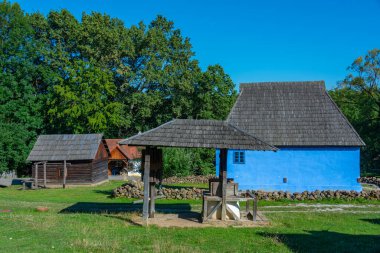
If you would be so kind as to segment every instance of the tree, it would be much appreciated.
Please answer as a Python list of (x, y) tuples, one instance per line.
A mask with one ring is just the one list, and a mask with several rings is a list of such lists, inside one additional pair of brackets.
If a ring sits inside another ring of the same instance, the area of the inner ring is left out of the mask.
[(132, 42), (132, 47), (124, 60), (126, 69), (124, 76), (123, 90), (130, 95), (125, 97), (125, 102), (128, 106), (130, 114), (136, 120), (132, 122), (131, 132), (144, 131), (157, 126), (174, 118), (190, 118), (192, 115), (194, 88), (199, 78), (201, 72), (197, 61), (193, 59), (194, 53), (189, 38), (184, 38), (181, 34), (180, 30), (174, 28), (174, 23), (161, 16), (159, 16), (147, 26), (141, 22), (138, 26), (132, 26), (129, 30), (129, 35)]
[(215, 65), (213, 66), (209, 66), (205, 72), (201, 76), (200, 80), (196, 86), (194, 107), (194, 118), (205, 119), (213, 119), (224, 120), (228, 115), (236, 99), (237, 93), (236, 95), (235, 86), (230, 77), (224, 72), (223, 68), (219, 65)]
[(0, 94), (0, 172), (8, 170), (16, 170), (21, 172), (26, 163), (26, 159), (36, 138), (37, 134), (40, 130), (42, 126), (42, 119), (40, 114), (41, 104), (34, 85), (37, 79), (36, 74), (36, 68), (33, 63), (35, 58), (35, 45), (32, 39), (33, 35), (33, 31), (30, 26), (27, 19), (18, 4), (13, 4), (3, 1), (0, 5)]
[[(107, 138), (123, 138), (158, 126), (174, 118), (225, 119), (236, 97), (234, 86), (230, 78), (219, 65), (211, 66), (203, 73), (200, 68), (189, 38), (182, 36), (181, 31), (175, 27), (173, 22), (159, 15), (147, 25), (142, 22), (127, 29), (121, 20), (99, 13), (83, 14), (81, 20), (77, 20), (68, 10), (52, 11), (46, 16), (38, 13), (24, 15), (18, 5), (5, 2), (1, 5), (1, 65), (0, 96), (2, 149), (0, 153), (0, 166), (2, 170), (7, 167), (21, 167), (38, 133), (78, 133), (103, 132)], [(205, 174), (213, 171), (214, 152), (209, 150), (179, 149), (168, 150), (166, 160), (180, 158), (186, 162), (187, 173)], [(22, 152), (21, 156), (16, 156), (14, 152)]]
[(38, 64), (43, 70), (40, 93), (44, 95), (46, 107), (45, 114), (46, 127), (48, 132), (61, 133), (76, 133), (103, 132), (107, 136), (112, 136), (116, 129), (129, 127), (129, 118), (125, 116), (124, 104), (117, 100), (118, 92), (114, 79), (116, 66), (120, 65), (120, 57), (118, 51), (120, 47), (120, 38), (126, 34), (123, 24), (118, 20), (111, 19), (109, 16), (96, 13), (89, 15), (84, 14), (80, 24), (66, 9), (59, 12), (50, 12), (46, 19), (38, 13), (31, 16), (32, 23), (36, 33), (35, 38), (43, 45), (39, 52), (40, 56)]
[(380, 49), (372, 49), (364, 57), (360, 57), (355, 60), (348, 69), (350, 72), (345, 79), (341, 81), (338, 88), (330, 92), (332, 96), (344, 113), (363, 139), (366, 145), (363, 149), (361, 162), (362, 172), (365, 173), (372, 171), (380, 173), (380, 97)]

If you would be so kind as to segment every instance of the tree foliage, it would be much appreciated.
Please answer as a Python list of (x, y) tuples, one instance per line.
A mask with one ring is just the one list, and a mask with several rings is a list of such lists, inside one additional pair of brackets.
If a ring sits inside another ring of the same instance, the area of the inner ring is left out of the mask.
[(365, 174), (371, 172), (380, 173), (380, 85), (380, 49), (374, 49), (369, 51), (367, 55), (358, 58), (347, 68), (350, 72), (344, 80), (340, 82), (339, 87), (330, 93), (343, 112), (363, 139), (366, 145), (363, 149), (361, 161), (362, 172)]
[(34, 86), (36, 79), (36, 67), (33, 63), (35, 46), (32, 39), (32, 30), (24, 14), (18, 5), (4, 2), (0, 4), (0, 117), (0, 172), (10, 169), (18, 170), (25, 166), (27, 156), (33, 144), (36, 137), (36, 133), (42, 126), (42, 119), (40, 115), (41, 102)]
[[(189, 38), (183, 36), (171, 21), (162, 16), (158, 16), (148, 24), (142, 23), (127, 28), (122, 21), (105, 14), (93, 12), (89, 14), (84, 13), (79, 21), (68, 10), (52, 11), (46, 16), (39, 13), (25, 15), (17, 4), (11, 4), (5, 1), (0, 4), (1, 29), (1, 87), (1, 120), (2, 148), (0, 155), (0, 169), (20, 167), (25, 164), (25, 159), (37, 135), (41, 133), (79, 133), (102, 132), (109, 138), (123, 138), (153, 128), (174, 118), (225, 119), (236, 97), (233, 82), (220, 65), (210, 66), (203, 72), (196, 59)], [(166, 149), (165, 160), (178, 159), (185, 161), (187, 170), (196, 173), (209, 173), (214, 159), (214, 154), (211, 150)]]

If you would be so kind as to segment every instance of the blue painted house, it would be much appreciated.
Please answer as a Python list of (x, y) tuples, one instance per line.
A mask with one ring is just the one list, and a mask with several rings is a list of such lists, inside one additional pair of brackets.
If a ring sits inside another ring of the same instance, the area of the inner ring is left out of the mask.
[[(294, 192), (318, 190), (353, 190), (360, 191), (361, 187), (357, 180), (360, 175), (360, 147), (365, 145), (361, 138), (347, 120), (328, 94), (323, 81), (313, 82), (280, 82), (248, 83), (240, 85), (240, 94), (227, 119), (229, 123), (242, 130), (279, 149), (278, 152), (234, 150), (228, 150), (228, 177), (239, 183), (239, 189), (266, 190), (264, 191), (280, 190)], [(216, 153), (216, 168), (219, 169), (219, 149)]]

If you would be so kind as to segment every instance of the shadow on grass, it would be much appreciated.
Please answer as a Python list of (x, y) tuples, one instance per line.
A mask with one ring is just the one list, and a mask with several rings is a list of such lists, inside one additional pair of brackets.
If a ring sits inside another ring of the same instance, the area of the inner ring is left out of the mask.
[(374, 224), (380, 225), (380, 218), (378, 219), (374, 218), (376, 219), (362, 219), (360, 220), (364, 221)]
[(102, 194), (107, 195), (108, 198), (113, 198), (113, 190), (93, 190), (94, 193)]
[[(142, 210), (142, 204), (124, 203), (108, 203), (86, 202), (79, 202), (62, 210), (58, 213), (115, 213), (134, 212)], [(178, 204), (156, 204), (156, 212), (161, 213), (173, 214), (174, 213), (187, 213), (191, 212), (191, 208), (190, 204), (184, 203), (180, 203)]]
[(355, 235), (326, 231), (305, 231), (307, 234), (287, 234), (265, 233), (258, 233), (262, 236), (284, 244), (293, 252), (380, 252), (380, 235)]
[[(58, 213), (62, 214), (75, 213), (80, 213), (99, 214), (106, 217), (121, 220), (130, 224), (140, 226), (141, 224), (137, 223), (127, 215), (124, 214), (128, 213), (141, 212), (142, 210), (142, 204), (124, 203), (105, 203), (83, 202), (79, 202), (62, 210)], [(156, 204), (156, 213), (167, 214), (178, 214), (178, 218), (192, 221), (196, 222), (200, 222), (200, 213), (191, 211), (191, 206), (185, 203), (181, 204)]]

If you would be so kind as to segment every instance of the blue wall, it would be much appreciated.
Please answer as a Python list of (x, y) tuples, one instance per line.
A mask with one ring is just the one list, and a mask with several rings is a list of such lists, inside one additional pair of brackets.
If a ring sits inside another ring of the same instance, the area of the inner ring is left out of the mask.
[[(360, 175), (360, 148), (356, 147), (347, 147), (341, 148), (328, 147), (324, 148), (280, 148), (278, 152), (262, 151), (245, 151), (245, 164), (233, 164), (233, 154), (234, 150), (229, 150), (227, 158), (227, 174), (228, 178), (234, 178), (235, 182), (239, 183), (239, 189), (263, 190), (267, 191), (280, 190), (293, 192), (297, 192), (319, 190), (352, 190), (361, 191), (361, 187), (357, 180)], [(216, 174), (219, 175), (219, 155), (220, 151), (216, 149)], [(283, 178), (287, 178), (287, 183), (283, 183)]]

